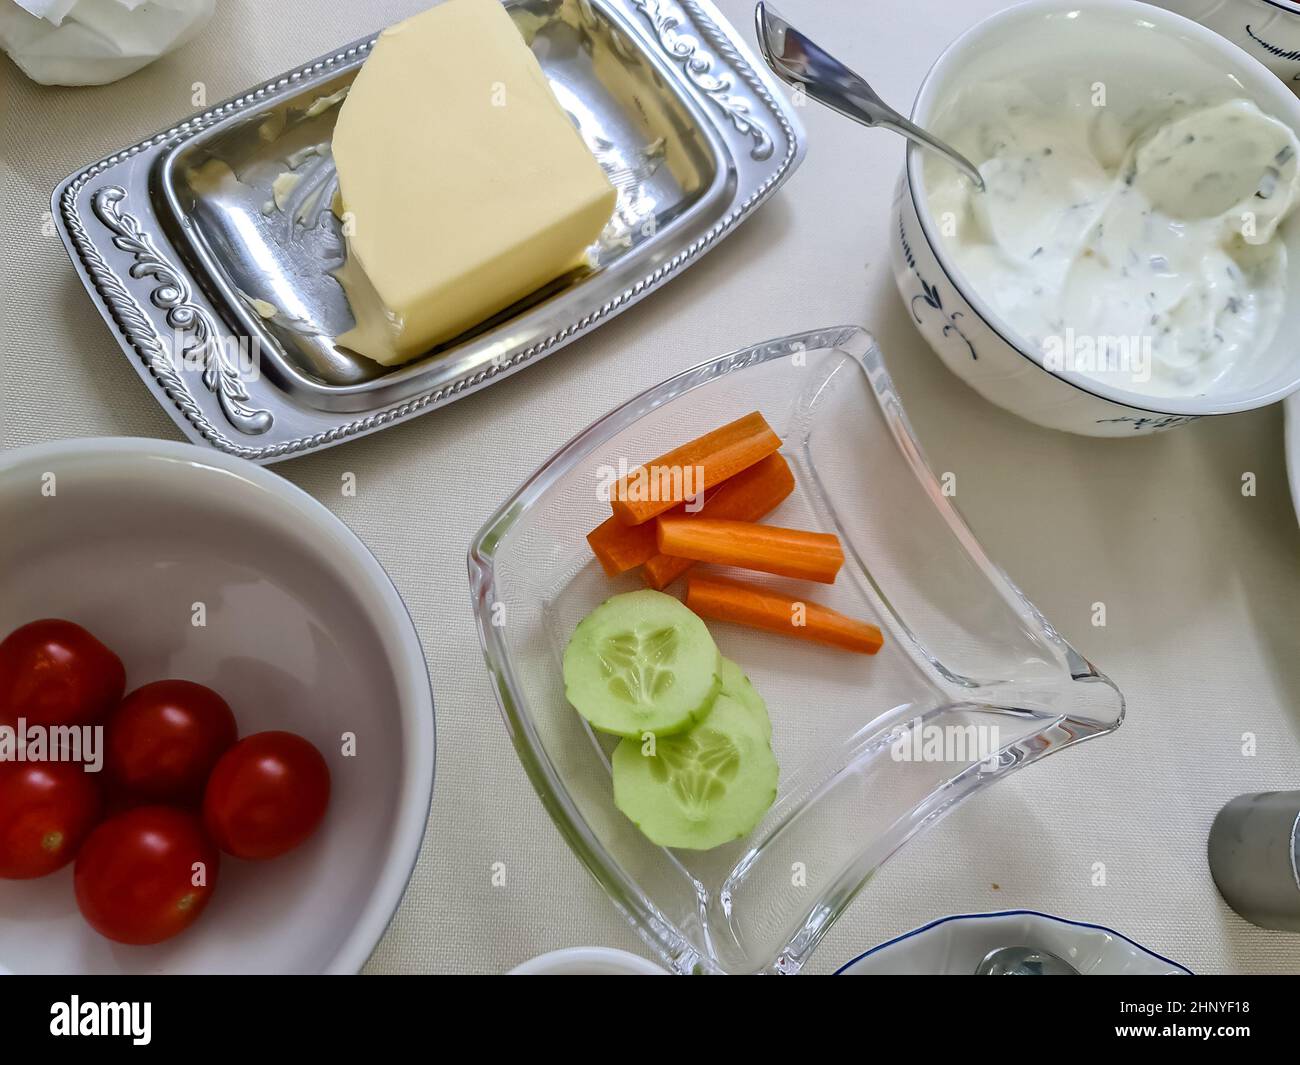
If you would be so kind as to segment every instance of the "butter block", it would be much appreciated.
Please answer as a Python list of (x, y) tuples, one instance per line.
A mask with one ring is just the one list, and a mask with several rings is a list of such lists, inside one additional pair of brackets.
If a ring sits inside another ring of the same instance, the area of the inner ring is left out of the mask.
[(542, 70), (499, 0), (449, 0), (385, 31), (359, 72), (340, 111), (333, 138), (347, 246), (346, 262), (337, 272), (355, 315), (355, 327), (338, 338), (340, 344), (387, 366), (405, 362), (462, 333), (580, 264), (613, 212), (617, 193), (552, 93)]

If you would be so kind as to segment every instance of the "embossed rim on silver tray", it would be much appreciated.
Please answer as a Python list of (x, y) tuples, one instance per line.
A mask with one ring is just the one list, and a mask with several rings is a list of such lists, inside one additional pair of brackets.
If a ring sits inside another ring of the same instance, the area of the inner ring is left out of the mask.
[[(714, 246), (786, 180), (803, 159), (803, 130), (773, 82), (709, 0), (578, 0), (620, 16), (646, 54), (661, 61), (711, 117), (750, 179), (707, 231), (681, 246), (647, 275), (617, 292), (592, 281), (593, 306), (546, 337), (405, 400), (345, 418), (313, 410), (307, 414), (330, 423), (311, 432), (277, 432), (277, 418), (298, 413), (269, 382), (253, 396), (214, 339), (221, 331), (214, 311), (162, 231), (155, 234), (123, 207), (129, 188), (148, 190), (148, 172), (159, 156), (213, 125), (286, 92), (302, 90), (360, 62), (376, 41), (375, 34), (324, 56), (71, 174), (51, 195), (55, 221), (79, 275), (144, 381), (185, 434), (195, 441), (255, 462), (274, 462), (364, 435), (446, 404), (515, 371), (535, 357), (550, 353), (630, 306), (688, 266)], [(178, 368), (161, 335), (162, 328), (184, 337), (193, 371)], [(87, 224), (103, 230), (97, 239)]]

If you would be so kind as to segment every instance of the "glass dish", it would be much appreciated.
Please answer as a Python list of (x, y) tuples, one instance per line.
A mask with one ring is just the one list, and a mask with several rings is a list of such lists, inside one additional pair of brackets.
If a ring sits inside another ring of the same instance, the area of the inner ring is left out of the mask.
[[(929, 470), (871, 336), (855, 327), (838, 327), (781, 338), (720, 357), (668, 380), (603, 417), (551, 458), (488, 522), (469, 551), (470, 578), (485, 657), (515, 748), (544, 805), (572, 847), (651, 947), (678, 973), (798, 972), (830, 925), (894, 851), (979, 789), (1046, 754), (1117, 728), (1125, 707), (1119, 690), (1064, 641), (982, 550), (950, 502), (948, 487)], [(611, 580), (593, 559), (583, 537), (610, 512), (602, 490), (612, 478), (684, 441), (752, 410), (761, 410), (782, 438), (797, 481), (795, 491), (768, 520), (781, 525), (837, 532), (847, 560), (835, 585), (809, 588), (808, 598), (880, 625), (886, 645), (872, 658), (711, 621), (721, 653), (739, 662), (768, 703), (781, 775), (776, 803), (748, 838), (704, 853), (653, 846), (613, 805), (609, 763), (612, 739), (593, 732), (565, 700), (560, 665), (563, 648), (577, 621), (611, 594), (642, 586), (636, 572)]]

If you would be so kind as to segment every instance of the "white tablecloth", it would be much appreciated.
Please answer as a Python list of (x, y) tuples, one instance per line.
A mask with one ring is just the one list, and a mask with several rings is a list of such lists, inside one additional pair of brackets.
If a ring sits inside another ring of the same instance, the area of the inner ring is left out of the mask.
[[(1030, 768), (978, 798), (892, 860), (824, 941), (810, 968), (827, 972), (873, 944), (945, 913), (1024, 907), (1108, 925), (1198, 971), (1300, 971), (1300, 936), (1262, 932), (1235, 916), (1218, 898), (1204, 860), (1206, 832), (1219, 805), (1239, 792), (1300, 787), (1300, 541), (1285, 477), (1280, 409), (1202, 422), (1164, 435), (1112, 442), (1075, 438), (1036, 428), (990, 406), (942, 367), (915, 332), (894, 291), (887, 260), (888, 203), (902, 157), (902, 141), (808, 107), (809, 158), (785, 189), (723, 245), (674, 283), (575, 345), (471, 398), (389, 431), (274, 468), (327, 504), (369, 544), (406, 598), (428, 652), (438, 712), (438, 773), (425, 849), (401, 909), (368, 966), (373, 971), (502, 971), (543, 950), (586, 943), (646, 951), (559, 837), (519, 768), (485, 676), (466, 591), (465, 548), (488, 513), (559, 445), (614, 404), (704, 358), (748, 342), (808, 327), (860, 321), (874, 330), (935, 467), (957, 473), (959, 504), (985, 545), (1051, 620), (1127, 693), (1130, 716), (1121, 731)], [(213, 102), (423, 7), (422, 0), (220, 0), (214, 22), (185, 49), (121, 83), (97, 89), (39, 89), (0, 58), (0, 441), (6, 447), (73, 435), (179, 435), (128, 366), (47, 225), (50, 189), (71, 170), (190, 115), (197, 81)], [(906, 110), (925, 71), (951, 37), (1002, 5), (999, 0), (782, 0), (784, 13), (863, 72), (884, 97)], [(751, 39), (752, 0), (720, 0), (726, 15)], [(1258, 495), (1242, 497), (1242, 473), (1257, 474)], [(340, 494), (343, 473), (356, 474), (356, 498)], [(1106, 627), (1091, 625), (1095, 602), (1106, 603)], [(1258, 737), (1254, 756), (1241, 754), (1245, 732)], [(505, 886), (492, 885), (495, 862), (505, 862)]]

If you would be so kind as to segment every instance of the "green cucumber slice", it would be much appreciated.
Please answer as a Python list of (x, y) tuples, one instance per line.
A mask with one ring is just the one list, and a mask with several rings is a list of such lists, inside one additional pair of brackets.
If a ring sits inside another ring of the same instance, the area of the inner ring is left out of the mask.
[(704, 622), (673, 596), (647, 589), (614, 596), (591, 612), (576, 626), (563, 655), (563, 674), (568, 701), (596, 730), (638, 739), (648, 732), (660, 737), (684, 730), (708, 713), (720, 687), (718, 675), (720, 654)]
[(772, 728), (770, 718), (765, 701), (754, 687), (739, 665), (733, 661), (724, 657), (721, 661), (720, 676), (722, 686), (720, 694), (733, 698), (753, 714), (760, 726), (765, 740), (770, 742), (772, 735)]
[(677, 735), (655, 738), (653, 757), (645, 752), (648, 745), (637, 739), (624, 739), (615, 750), (612, 761), (615, 805), (657, 846), (704, 851), (747, 835), (761, 820), (777, 796), (778, 764), (752, 711), (727, 695), (718, 695), (708, 716), (691, 730)]

